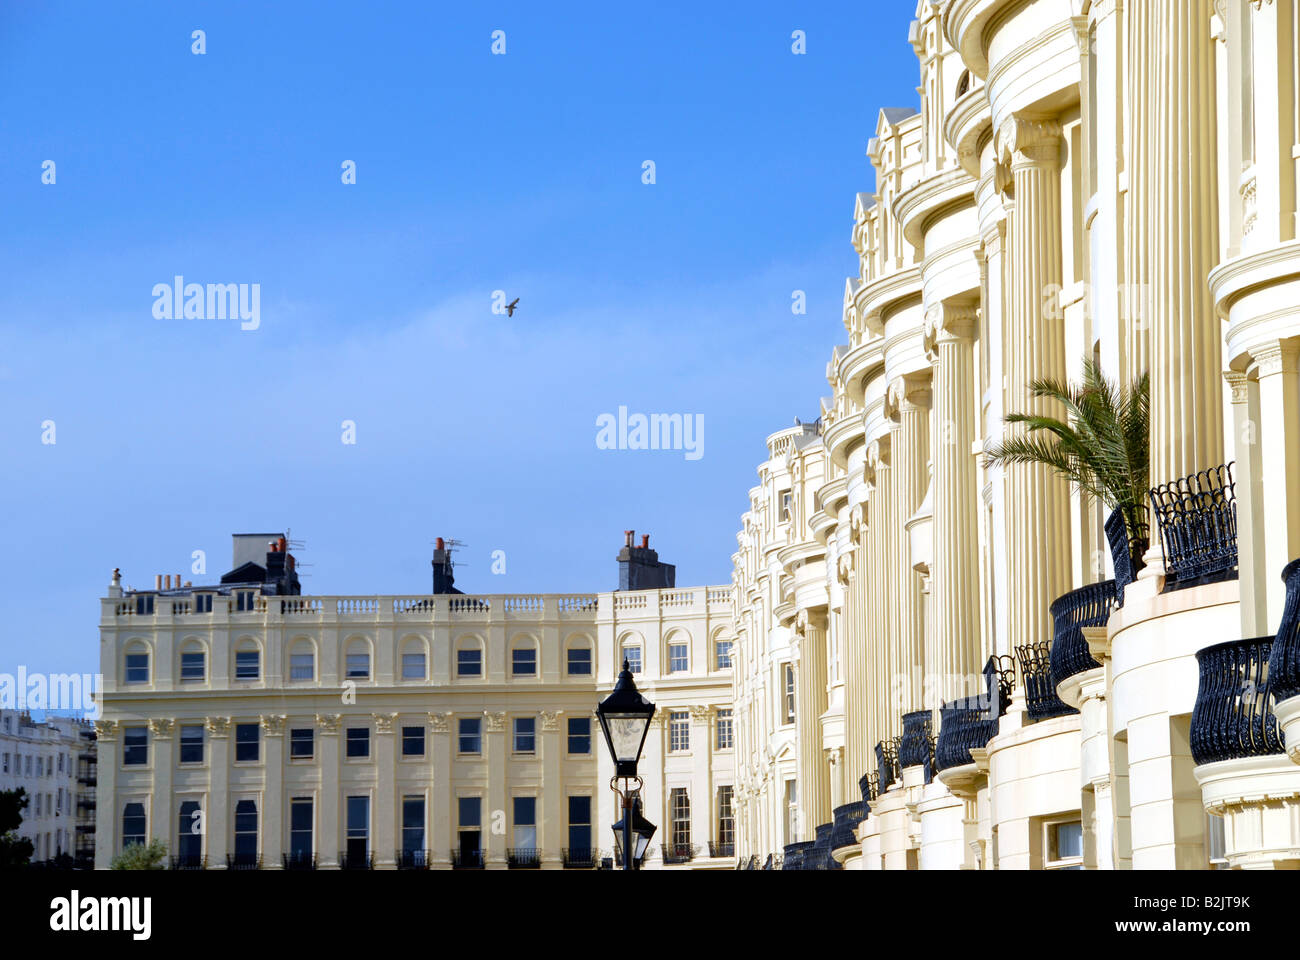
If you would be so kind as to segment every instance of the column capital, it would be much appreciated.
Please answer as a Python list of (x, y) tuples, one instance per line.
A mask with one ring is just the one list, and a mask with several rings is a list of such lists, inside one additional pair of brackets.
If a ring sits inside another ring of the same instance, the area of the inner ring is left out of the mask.
[(267, 736), (282, 736), (287, 718), (285, 715), (261, 715), (259, 719), (262, 729)]
[(925, 370), (903, 375), (894, 379), (889, 385), (886, 401), (886, 410), (892, 419), (901, 420), (902, 412), (910, 409), (928, 409), (932, 399), (930, 370)]
[(117, 739), (119, 724), (117, 720), (95, 720), (94, 727), (97, 741), (102, 741), (111, 742)]
[(1013, 115), (1005, 120), (996, 136), (996, 152), (1001, 163), (1010, 166), (1012, 170), (1024, 166), (1042, 166), (1052, 164), (1057, 161), (1062, 140), (1062, 128), (1058, 122), (1020, 115)]
[(978, 326), (979, 310), (977, 304), (942, 303), (927, 313), (924, 329), (924, 335), (928, 346), (932, 343), (936, 345), (940, 342), (969, 340), (974, 338)]
[(712, 717), (714, 710), (713, 705), (691, 705), (689, 709), (691, 719), (696, 722), (708, 721)]
[(213, 738), (223, 738), (228, 736), (231, 720), (227, 717), (207, 717), (205, 720), (205, 727), (207, 735)]
[(487, 732), (502, 732), (505, 728), (506, 716), (505, 712), (492, 712), (484, 711)]
[(891, 438), (887, 435), (871, 441), (867, 448), (866, 463), (870, 469), (877, 472), (883, 469), (888, 469), (891, 464)]
[(337, 735), (338, 733), (342, 718), (340, 714), (316, 714), (316, 721), (319, 727), (322, 735)]
[(445, 733), (449, 731), (449, 721), (452, 714), (443, 712), (431, 712), (426, 715), (434, 733)]
[(151, 737), (155, 739), (170, 739), (173, 728), (173, 720), (168, 718), (153, 718), (148, 720), (148, 725)]
[(1273, 340), (1251, 348), (1251, 352), (1260, 377), (1266, 377), (1283, 373), (1294, 374), (1297, 369), (1297, 360), (1300, 355), (1300, 339), (1291, 338), (1283, 340)]
[(1223, 377), (1230, 389), (1232, 404), (1244, 404), (1248, 402), (1248, 386), (1249, 378), (1246, 373), (1230, 370), (1224, 372)]
[(388, 734), (392, 732), (394, 723), (398, 715), (395, 713), (382, 714), (376, 713), (371, 715), (375, 725), (376, 733), (381, 734)]
[(549, 710), (542, 710), (540, 713), (543, 731), (553, 731), (558, 729), (558, 722), (561, 711)]

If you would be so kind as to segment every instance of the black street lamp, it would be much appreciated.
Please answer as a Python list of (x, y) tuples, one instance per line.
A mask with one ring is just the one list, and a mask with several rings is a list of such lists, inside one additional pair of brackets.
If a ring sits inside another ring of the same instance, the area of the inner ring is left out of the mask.
[[(639, 793), (644, 781), (637, 775), (637, 765), (656, 707), (637, 691), (628, 662), (626, 658), (614, 689), (597, 707), (596, 711), (607, 746), (615, 765), (615, 773), (610, 786), (620, 799), (624, 817), (614, 826), (621, 835), (623, 870), (634, 870), (647, 847), (656, 827), (639, 816)], [(630, 780), (637, 780), (637, 787), (632, 789)], [(621, 790), (617, 783), (621, 778), (624, 784)], [(638, 836), (634, 846), (633, 835), (634, 831)]]
[(641, 816), (642, 807), (639, 796), (634, 793), (631, 812), (625, 810), (623, 818), (613, 825), (616, 852), (620, 861), (626, 863), (626, 855), (622, 852), (625, 848), (625, 838), (629, 832), (628, 818), (631, 820), (630, 829), (633, 839), (633, 869), (640, 870), (651, 840), (658, 827)]

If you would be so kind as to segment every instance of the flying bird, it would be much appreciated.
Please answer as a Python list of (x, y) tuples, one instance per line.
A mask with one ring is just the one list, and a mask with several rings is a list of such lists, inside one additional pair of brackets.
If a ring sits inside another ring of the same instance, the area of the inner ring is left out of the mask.
[(518, 297), (511, 303), (506, 306), (508, 316), (513, 316), (513, 312), (519, 302), (519, 298)]

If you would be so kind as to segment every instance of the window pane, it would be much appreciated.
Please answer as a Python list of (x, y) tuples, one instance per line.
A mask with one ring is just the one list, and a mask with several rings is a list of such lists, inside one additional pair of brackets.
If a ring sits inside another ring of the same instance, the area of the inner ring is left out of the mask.
[(182, 653), (181, 664), (181, 681), (202, 681), (205, 676), (205, 654), (201, 652)]
[(480, 754), (480, 718), (459, 718), (459, 752), (469, 754)]
[(641, 648), (638, 646), (627, 646), (623, 648), (623, 658), (629, 665), (629, 669), (632, 674), (638, 674), (642, 672), (642, 667)]
[(568, 753), (573, 754), (591, 754), (591, 719), (585, 718), (568, 718)]
[(259, 724), (236, 724), (236, 762), (256, 762), (259, 758)]
[(290, 680), (314, 680), (314, 653), (298, 653), (291, 655)]
[(568, 674), (573, 675), (590, 675), (592, 671), (592, 652), (590, 648), (582, 647), (573, 647), (568, 652)]
[(516, 648), (512, 650), (512, 674), (519, 676), (531, 676), (536, 675), (536, 648), (527, 648)]
[(425, 678), (425, 655), (421, 653), (407, 653), (402, 656), (402, 678), (420, 680)]
[(457, 650), (457, 672), (459, 676), (476, 676), (481, 675), (481, 651), (475, 647)]
[(258, 651), (241, 651), (236, 653), (236, 679), (258, 679), (260, 675), (260, 655)]
[(425, 752), (425, 726), (403, 726), (402, 731), (402, 756), (423, 756)]
[(535, 748), (535, 718), (514, 718), (514, 751), (521, 753), (533, 753)]
[(310, 728), (293, 728), (290, 736), (291, 748), (291, 758), (309, 758), (313, 757), (314, 731)]
[(346, 735), (346, 756), (350, 758), (364, 758), (370, 756), (370, 733), (369, 728), (347, 728)]
[(368, 679), (370, 674), (370, 657), (368, 653), (349, 653), (346, 657), (346, 677), (357, 679)]
[(203, 759), (204, 729), (202, 725), (182, 725), (180, 733), (180, 763), (201, 763)]
[(131, 683), (142, 682), (148, 682), (149, 674), (148, 661), (150, 656), (146, 653), (134, 653), (126, 655), (126, 682)]

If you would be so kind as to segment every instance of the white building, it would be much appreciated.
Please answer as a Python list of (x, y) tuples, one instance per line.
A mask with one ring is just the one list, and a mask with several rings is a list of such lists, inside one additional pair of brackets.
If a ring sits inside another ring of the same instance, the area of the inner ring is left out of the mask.
[(41, 722), (34, 721), (27, 712), (0, 708), (0, 791), (25, 790), (29, 801), (17, 835), (33, 842), (33, 861), (49, 861), (61, 855), (72, 856), (87, 849), (84, 815), (79, 845), (78, 812), (94, 808), (94, 778), (78, 778), (78, 770), (94, 763), (82, 757), (94, 755), (89, 722), (52, 716)]
[(635, 589), (576, 595), (464, 595), (455, 589), (442, 543), (435, 553), (434, 592), (426, 596), (299, 596), (292, 554), (280, 534), (236, 536), (233, 569), (215, 586), (194, 586), (159, 577), (156, 590), (124, 592), (116, 575), (101, 608), (105, 715), (98, 723), (101, 789), (96, 866), (103, 869), (126, 844), (161, 837), (179, 866), (261, 867), (589, 867), (613, 851), (612, 765), (594, 717), (595, 704), (612, 689), (623, 659), (630, 661), (638, 686), (658, 707), (641, 762), (644, 815), (660, 828), (646, 867), (728, 867), (733, 865), (731, 680), (732, 608), (730, 587), (674, 588), (674, 571), (629, 532), (620, 557), (620, 582)]

